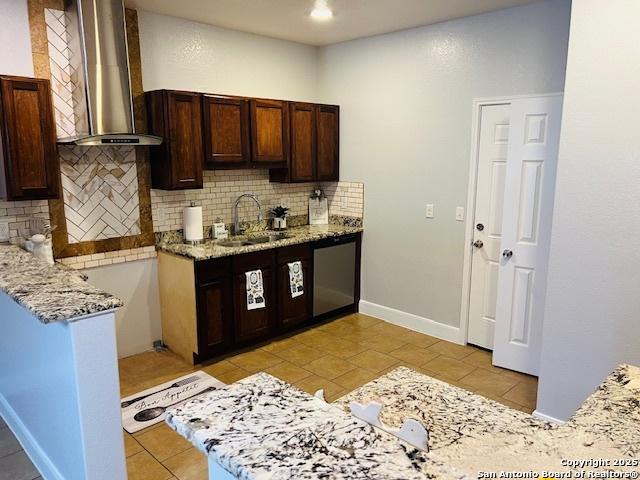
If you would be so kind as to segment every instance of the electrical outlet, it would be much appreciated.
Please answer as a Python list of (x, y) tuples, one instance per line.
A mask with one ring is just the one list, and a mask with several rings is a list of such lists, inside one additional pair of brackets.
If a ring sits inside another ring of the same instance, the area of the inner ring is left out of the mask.
[(345, 209), (348, 208), (348, 199), (346, 196), (342, 196), (340, 202), (340, 204), (341, 208)]
[(10, 240), (10, 236), (9, 223), (8, 221), (4, 221), (0, 222), (0, 242), (7, 242)]
[(426, 207), (425, 214), (426, 218), (434, 218), (434, 205), (432, 204), (427, 204)]
[(457, 221), (464, 221), (464, 207), (456, 207), (456, 211), (455, 218)]

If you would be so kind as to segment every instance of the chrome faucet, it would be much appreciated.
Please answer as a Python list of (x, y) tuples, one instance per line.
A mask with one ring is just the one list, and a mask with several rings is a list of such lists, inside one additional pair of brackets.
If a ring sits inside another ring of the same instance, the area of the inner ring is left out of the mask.
[(256, 195), (247, 193), (246, 193), (239, 196), (236, 200), (234, 206), (234, 235), (238, 235), (244, 232), (241, 230), (240, 223), (238, 213), (238, 208), (239, 204), (243, 197), (246, 197), (251, 199), (255, 202), (258, 207), (258, 214), (257, 218), (258, 222), (262, 222), (263, 218), (261, 205)]

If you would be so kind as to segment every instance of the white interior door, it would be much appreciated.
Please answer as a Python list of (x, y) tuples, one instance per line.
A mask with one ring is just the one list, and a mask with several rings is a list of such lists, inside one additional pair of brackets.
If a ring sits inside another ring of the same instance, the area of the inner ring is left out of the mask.
[(489, 349), (493, 349), (500, 250), (502, 231), (503, 203), (506, 173), (507, 154), (509, 135), (509, 124), (510, 104), (498, 104), (482, 106), (480, 117), (478, 147), (476, 193), (474, 223), (474, 244), (471, 265), (471, 277), (469, 301), (468, 342)]
[(503, 207), (501, 251), (499, 265), (493, 361), (495, 365), (531, 374), (537, 375), (539, 363), (550, 236), (562, 105), (562, 95), (513, 99), (510, 110), (510, 135), (508, 148)]

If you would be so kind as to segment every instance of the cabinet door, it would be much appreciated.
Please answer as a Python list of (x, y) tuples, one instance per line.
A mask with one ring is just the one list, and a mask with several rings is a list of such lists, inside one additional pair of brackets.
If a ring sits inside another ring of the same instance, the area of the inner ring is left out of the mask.
[(324, 181), (339, 181), (339, 106), (319, 105), (317, 107), (317, 180)]
[(314, 181), (316, 173), (316, 110), (312, 104), (300, 103), (290, 103), (291, 132), (290, 182), (299, 182)]
[(231, 348), (233, 343), (233, 312), (232, 281), (230, 276), (210, 280), (198, 286), (198, 349), (200, 361), (210, 358), (218, 354), (223, 353)]
[(248, 100), (240, 98), (209, 96), (204, 95), (203, 100), (203, 112), (206, 166), (213, 168), (238, 168), (249, 165), (250, 159), (249, 120)]
[(57, 152), (56, 137), (49, 80), (15, 77), (1, 77), (0, 82), (1, 86), (0, 91), (2, 110), (0, 125), (2, 132), (1, 142), (4, 155), (4, 167), (6, 178), (7, 198), (11, 200), (42, 199), (59, 197), (59, 160)]
[(275, 302), (276, 296), (274, 295), (275, 285), (274, 270), (270, 267), (267, 268), (263, 267), (262, 270), (266, 307), (249, 311), (247, 307), (246, 282), (246, 277), (244, 273), (237, 273), (234, 277), (235, 336), (236, 343), (239, 344), (268, 337), (272, 332), (276, 307)]
[(313, 303), (312, 302), (313, 281), (312, 264), (310, 260), (301, 260), (303, 273), (303, 279), (304, 293), (298, 297), (292, 298), (290, 287), (289, 266), (287, 262), (278, 266), (278, 290), (279, 300), (278, 325), (281, 330), (287, 330), (304, 325), (311, 319)]
[(282, 101), (253, 99), (250, 103), (251, 109), (251, 136), (252, 158), (254, 166), (285, 166), (287, 160), (289, 145), (289, 124), (287, 103)]
[(200, 95), (186, 92), (167, 92), (168, 122), (167, 140), (170, 150), (172, 181), (173, 188), (201, 188), (203, 183), (202, 169), (203, 165), (202, 120)]

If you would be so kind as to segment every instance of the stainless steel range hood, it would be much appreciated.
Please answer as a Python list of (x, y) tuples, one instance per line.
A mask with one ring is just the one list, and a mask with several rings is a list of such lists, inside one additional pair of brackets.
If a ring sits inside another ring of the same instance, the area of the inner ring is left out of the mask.
[(157, 145), (163, 142), (161, 137), (135, 133), (131, 91), (125, 21), (124, 5), (122, 0), (73, 0), (66, 2), (66, 10), (69, 15), (72, 59), (72, 67), (76, 67), (73, 81), (75, 90), (73, 94), (77, 120), (76, 124), (77, 136), (59, 139), (59, 143), (87, 146), (104, 145)]

